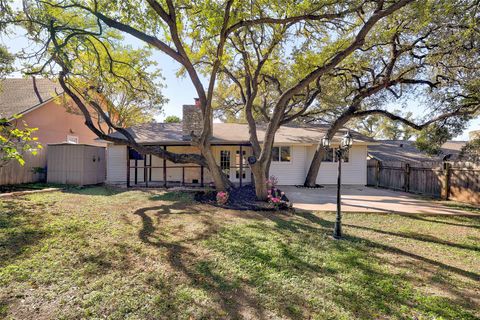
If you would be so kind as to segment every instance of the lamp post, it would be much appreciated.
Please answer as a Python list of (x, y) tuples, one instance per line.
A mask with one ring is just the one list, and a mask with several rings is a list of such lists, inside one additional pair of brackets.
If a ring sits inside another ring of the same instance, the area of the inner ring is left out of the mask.
[[(342, 139), (339, 147), (335, 149), (335, 156), (338, 161), (338, 166), (337, 189), (337, 203), (336, 218), (333, 237), (336, 239), (340, 239), (342, 237), (341, 218), (341, 164), (343, 159), (345, 155), (353, 144), (353, 139), (349, 131), (342, 137)], [(321, 141), (322, 147), (328, 152), (330, 149), (330, 140), (326, 135)]]

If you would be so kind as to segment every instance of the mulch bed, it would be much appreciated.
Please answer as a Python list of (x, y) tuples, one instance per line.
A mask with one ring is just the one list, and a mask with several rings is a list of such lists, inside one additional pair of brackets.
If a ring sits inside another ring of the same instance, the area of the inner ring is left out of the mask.
[[(256, 198), (254, 186), (250, 185), (240, 187), (231, 189), (229, 192), (229, 198), (227, 203), (223, 205), (217, 203), (216, 196), (217, 192), (215, 190), (209, 191), (199, 191), (195, 193), (194, 199), (201, 203), (205, 203), (219, 207), (236, 210), (268, 211), (284, 210), (289, 208), (289, 204), (283, 204), (279, 207), (267, 202), (257, 201)], [(276, 188), (276, 192), (280, 195), (281, 191)], [(282, 200), (287, 201), (289, 199), (283, 196)]]
[(316, 184), (315, 186), (311, 187), (306, 186), (302, 185), (296, 185), (294, 186), (298, 188), (311, 189), (317, 189), (324, 188), (324, 186), (322, 185)]

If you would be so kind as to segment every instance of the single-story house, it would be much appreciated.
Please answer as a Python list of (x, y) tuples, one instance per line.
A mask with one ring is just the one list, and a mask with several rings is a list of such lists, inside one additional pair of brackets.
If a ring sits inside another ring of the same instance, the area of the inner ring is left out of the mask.
[(418, 149), (415, 145), (414, 141), (406, 140), (376, 140), (377, 143), (368, 146), (368, 158), (377, 160), (382, 162), (389, 161), (395, 161), (412, 163), (427, 162), (452, 161), (457, 159), (462, 147), (466, 145), (466, 141), (448, 141), (442, 145), (440, 153), (437, 155), (432, 156)]
[[(207, 169), (191, 164), (187, 165), (175, 164), (152, 155), (141, 155), (123, 145), (108, 143), (106, 152), (107, 164), (107, 183), (134, 186), (148, 186), (173, 184), (200, 185), (211, 183), (211, 178)], [(286, 185), (303, 184), (307, 172), (317, 144), (325, 134), (327, 127), (323, 125), (313, 125), (297, 126), (292, 125), (281, 127), (276, 134), (270, 173), (278, 178), (279, 184)], [(213, 123), (212, 148), (219, 165), (234, 183), (248, 183), (253, 179), (246, 159), (251, 155), (248, 125), (236, 123)], [(200, 108), (196, 105), (183, 105), (183, 123), (150, 123), (133, 127), (128, 129), (138, 143), (146, 145), (159, 145), (169, 151), (180, 153), (199, 153), (198, 149), (190, 145), (192, 131), (197, 134), (201, 129), (201, 121)], [(352, 132), (354, 141), (343, 168), (343, 184), (365, 185), (367, 181), (367, 147), (375, 141), (356, 132)], [(318, 184), (335, 184), (337, 176), (337, 164), (332, 149), (325, 157), (317, 178)], [(338, 147), (341, 137), (346, 134), (346, 129), (341, 129), (332, 140), (332, 148)], [(265, 127), (260, 125), (257, 130), (260, 140), (264, 135)], [(111, 134), (123, 138), (119, 132)]]
[[(37, 137), (39, 142), (44, 145), (55, 143), (77, 143), (93, 145), (104, 146), (104, 142), (98, 140), (96, 135), (86, 126), (84, 118), (77, 106), (65, 97), (63, 90), (59, 84), (48, 79), (40, 78), (8, 78), (0, 81), (0, 118), (6, 118), (12, 122), (16, 122), (17, 127), (22, 128), (25, 122), (30, 128), (38, 128), (33, 135)], [(15, 120), (14, 115), (21, 115), (21, 119)]]

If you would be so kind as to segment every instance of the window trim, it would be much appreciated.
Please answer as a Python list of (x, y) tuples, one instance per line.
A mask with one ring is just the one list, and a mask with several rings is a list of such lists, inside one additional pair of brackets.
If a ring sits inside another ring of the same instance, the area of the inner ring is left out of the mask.
[[(292, 147), (288, 145), (283, 145), (279, 146), (273, 146), (272, 149), (272, 162), (276, 163), (277, 164), (285, 164), (292, 163)], [(286, 161), (282, 161), (281, 158), (281, 149), (283, 148), (288, 148), (289, 150), (290, 160)], [(274, 160), (273, 157), (273, 148), (278, 148), (278, 160)]]
[[(231, 162), (231, 150), (223, 149), (221, 150), (220, 151), (220, 169), (226, 174), (228, 178), (230, 178)], [(228, 163), (228, 167), (226, 166)]]

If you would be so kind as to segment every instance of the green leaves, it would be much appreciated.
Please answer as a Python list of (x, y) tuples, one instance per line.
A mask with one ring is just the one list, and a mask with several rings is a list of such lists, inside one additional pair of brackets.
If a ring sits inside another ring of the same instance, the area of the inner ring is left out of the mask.
[(23, 122), (20, 129), (16, 126), (21, 115), (15, 115), (14, 120), (10, 121), (5, 118), (0, 118), (0, 167), (5, 165), (11, 161), (14, 160), (23, 166), (25, 163), (23, 156), (26, 153), (37, 154), (37, 150), (42, 148), (42, 144), (38, 143), (38, 138), (32, 135), (37, 131), (37, 128), (30, 128)]

